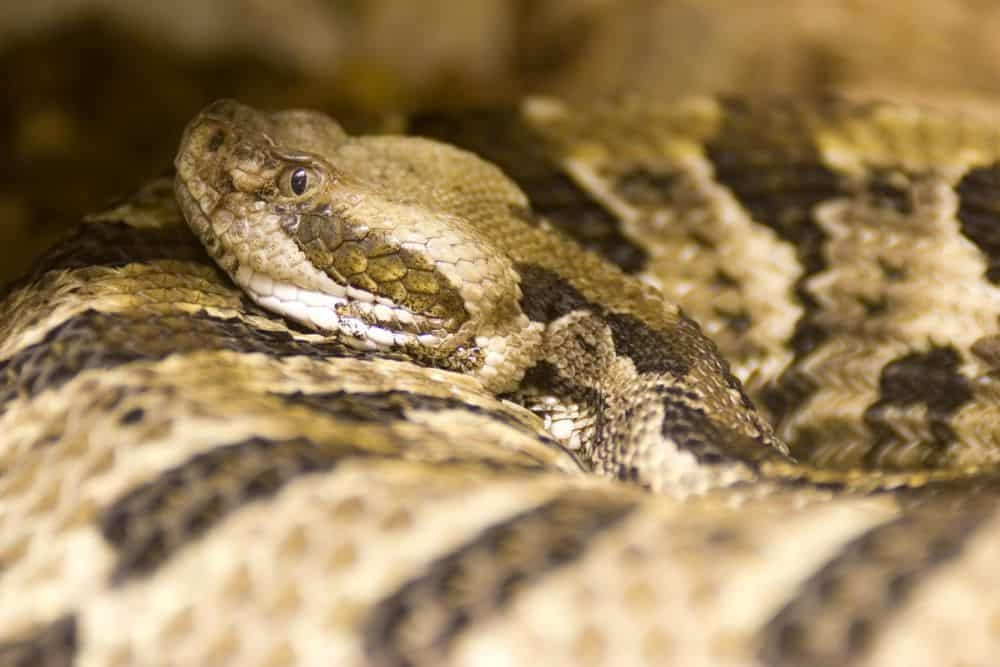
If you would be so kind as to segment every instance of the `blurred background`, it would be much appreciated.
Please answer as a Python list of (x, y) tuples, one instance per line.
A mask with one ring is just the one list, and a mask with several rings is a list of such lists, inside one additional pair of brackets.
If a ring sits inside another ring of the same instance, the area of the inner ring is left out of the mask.
[(38, 253), (81, 216), (168, 168), (182, 126), (201, 106), (222, 95), (269, 107), (305, 106), (329, 110), (355, 131), (377, 126), (388, 113), (500, 105), (527, 94), (554, 94), (585, 104), (594, 97), (633, 92), (669, 99), (691, 94), (808, 95), (836, 91), (857, 96), (899, 99), (995, 117), (1000, 88), (1000, 3), (993, 0), (910, 0), (889, 3), (876, 0), (745, 0), (221, 0), (136, 1), (128, 0), (36, 0), (0, 3), (0, 253), (0, 284), (21, 273)]

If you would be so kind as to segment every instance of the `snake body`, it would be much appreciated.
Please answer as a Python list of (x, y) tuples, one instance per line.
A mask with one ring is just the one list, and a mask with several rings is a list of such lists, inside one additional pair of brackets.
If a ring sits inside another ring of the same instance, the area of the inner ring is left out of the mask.
[(159, 178), (119, 205), (93, 216), (9, 289), (0, 304), (0, 600), (0, 665), (518, 665), (540, 660), (556, 665), (990, 665), (1000, 647), (998, 460), (995, 365), (1000, 304), (1000, 133), (976, 123), (887, 103), (694, 100), (668, 105), (629, 99), (580, 110), (536, 98), (511, 111), (415, 117), (407, 135), (351, 136), (318, 111), (260, 112), (230, 100), (215, 102), (192, 120), (181, 139), (174, 180)]

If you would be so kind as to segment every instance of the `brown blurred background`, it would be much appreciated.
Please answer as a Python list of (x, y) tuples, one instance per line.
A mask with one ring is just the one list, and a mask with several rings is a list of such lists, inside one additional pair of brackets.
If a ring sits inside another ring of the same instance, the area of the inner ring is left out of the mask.
[(0, 69), (4, 91), (0, 106), (0, 284), (20, 273), (68, 224), (168, 167), (180, 130), (197, 109), (218, 96), (233, 96), (268, 107), (309, 106), (333, 112), (354, 130), (372, 126), (389, 112), (503, 104), (526, 94), (546, 93), (581, 101), (628, 91), (669, 99), (693, 93), (814, 94), (834, 90), (862, 96), (908, 100), (993, 116), (1000, 84), (1000, 2), (982, 0), (828, 1), (620, 0), (188, 0), (137, 2), (128, 0), (39, 0), (0, 3)]

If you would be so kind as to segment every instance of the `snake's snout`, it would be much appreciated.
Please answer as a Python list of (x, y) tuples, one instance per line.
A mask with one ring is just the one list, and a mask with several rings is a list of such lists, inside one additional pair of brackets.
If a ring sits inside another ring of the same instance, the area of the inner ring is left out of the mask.
[(225, 146), (229, 137), (229, 133), (224, 125), (213, 119), (205, 119), (198, 122), (192, 122), (184, 133), (177, 156), (177, 163), (187, 160), (192, 160), (200, 156), (204, 160), (209, 160)]
[(183, 178), (188, 179), (196, 174), (211, 183), (213, 170), (205, 168), (209, 165), (222, 166), (230, 162), (224, 157), (233, 153), (244, 135), (262, 133), (266, 124), (259, 113), (252, 108), (230, 99), (221, 99), (212, 103), (197, 114), (184, 130), (174, 164)]

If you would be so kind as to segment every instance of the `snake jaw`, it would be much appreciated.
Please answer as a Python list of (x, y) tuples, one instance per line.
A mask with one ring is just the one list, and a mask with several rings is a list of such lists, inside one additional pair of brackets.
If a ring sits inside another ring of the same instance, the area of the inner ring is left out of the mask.
[[(432, 349), (441, 345), (442, 337), (433, 334), (390, 328), (390, 325), (414, 325), (413, 316), (407, 311), (399, 309), (393, 310), (383, 303), (376, 303), (373, 296), (348, 287), (331, 292), (305, 289), (290, 283), (277, 281), (244, 265), (235, 272), (234, 281), (258, 304), (270, 311), (278, 313), (307, 326), (326, 332), (342, 332), (348, 334), (342, 338), (348, 345), (369, 351), (418, 346)], [(372, 320), (384, 326), (376, 326)]]

